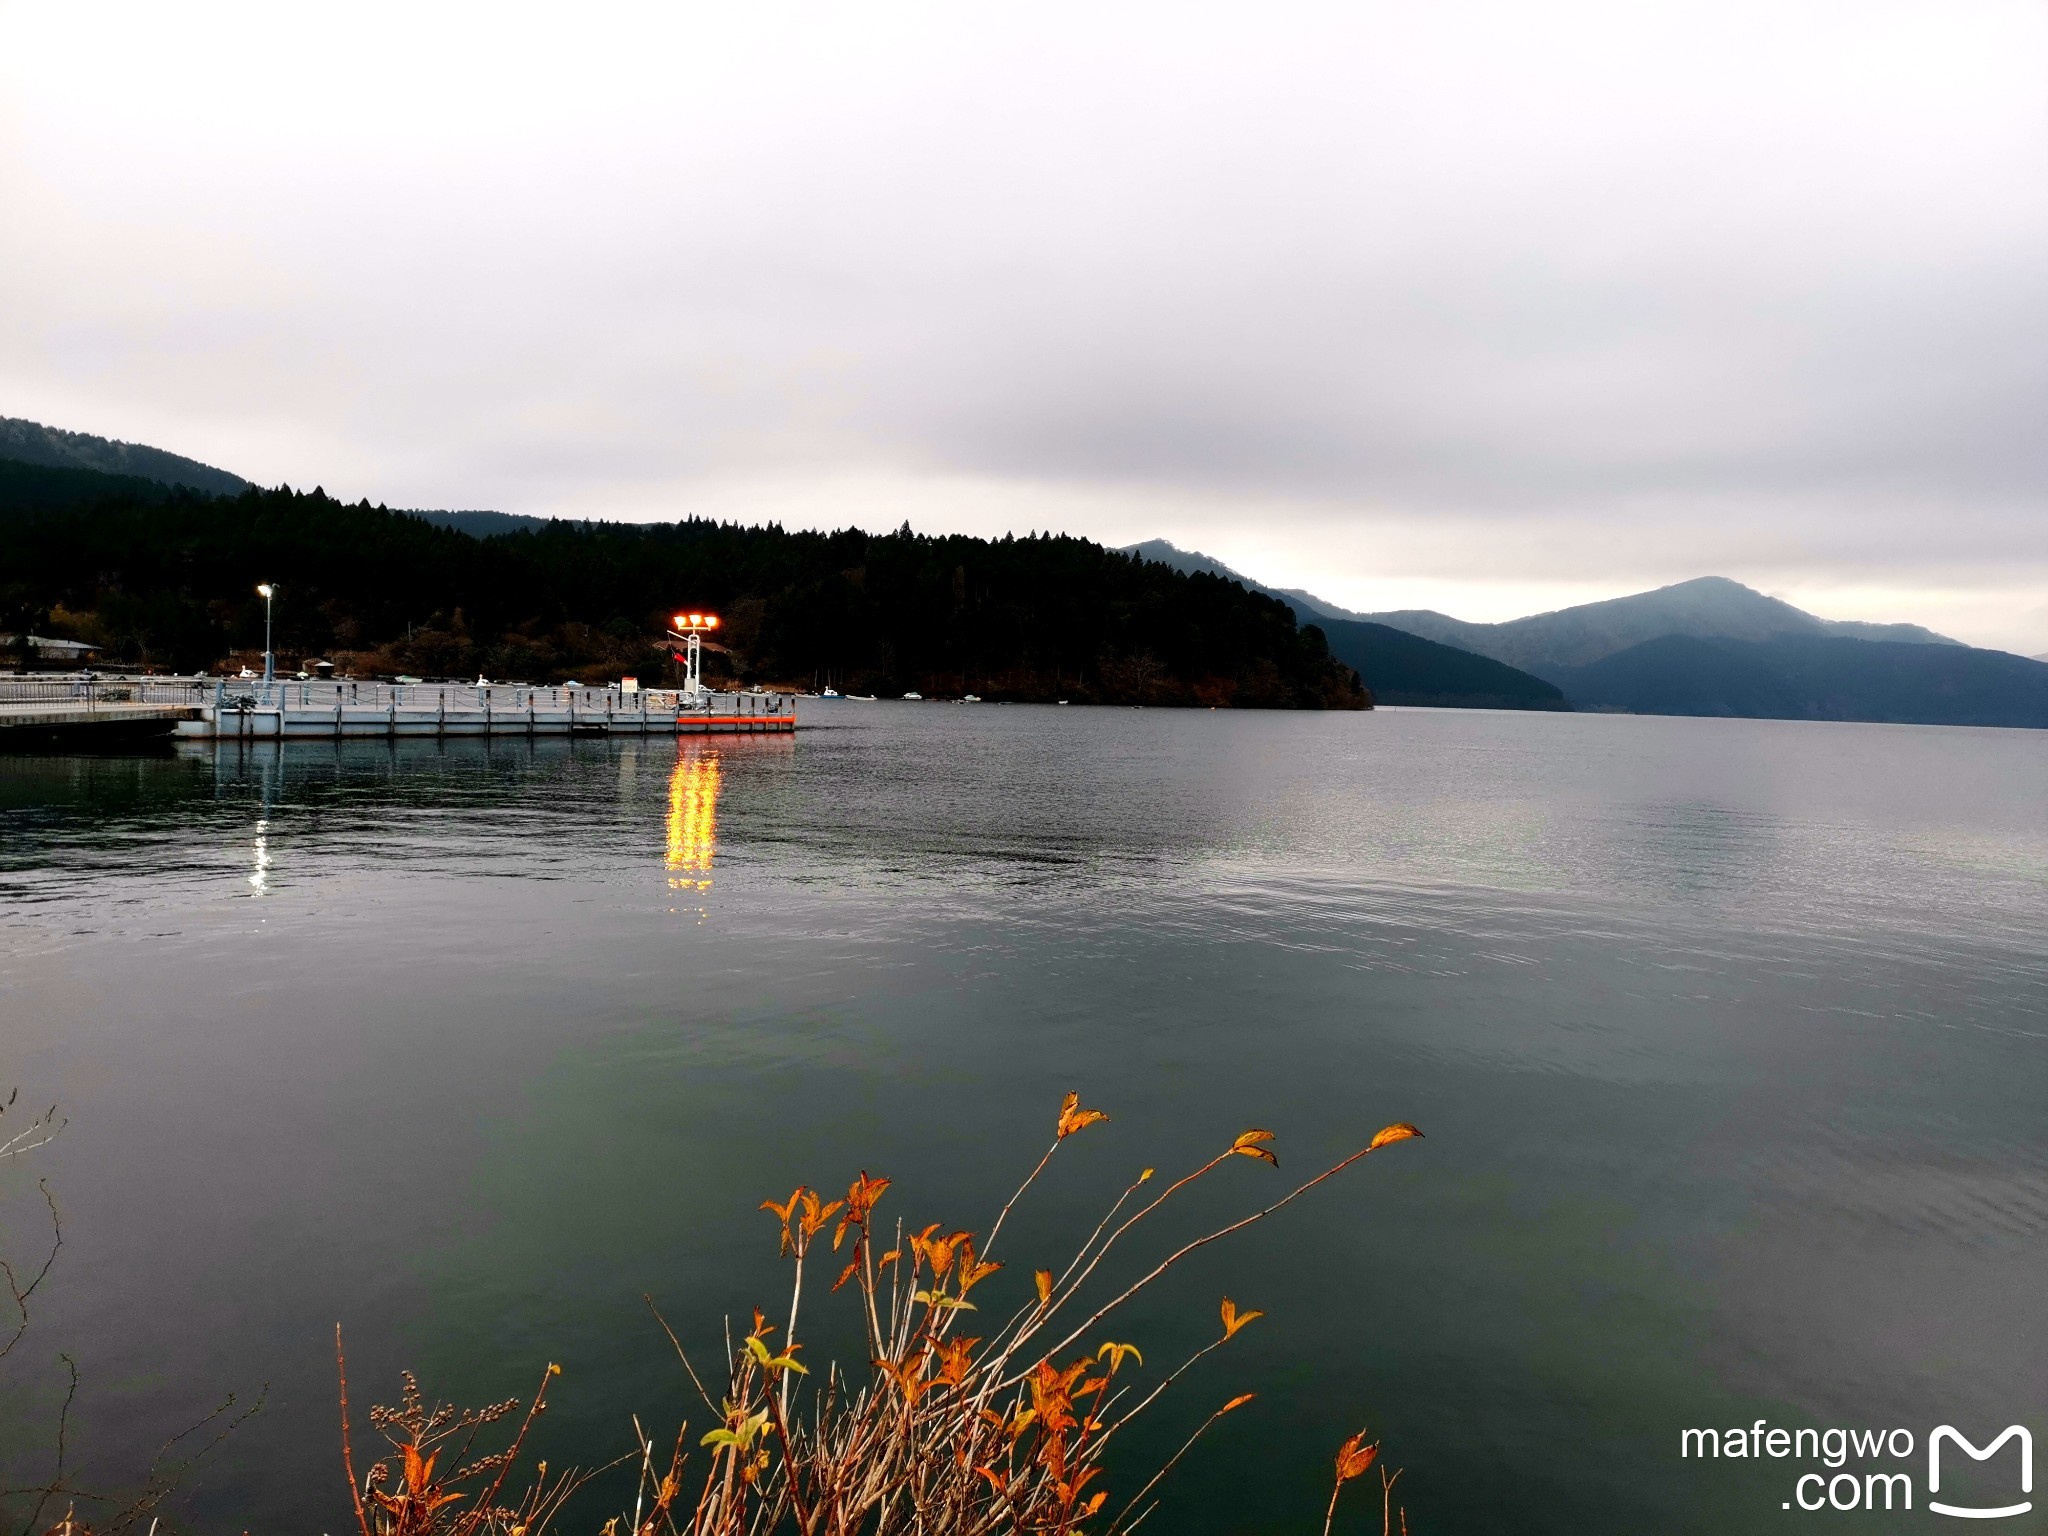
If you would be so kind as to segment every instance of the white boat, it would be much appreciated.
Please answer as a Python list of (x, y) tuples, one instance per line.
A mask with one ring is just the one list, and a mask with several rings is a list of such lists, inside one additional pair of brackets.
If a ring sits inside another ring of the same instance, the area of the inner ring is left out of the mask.
[(963, 696), (962, 702), (967, 703), (977, 703), (982, 702), (981, 696), (970, 693)]
[(827, 699), (838, 699), (843, 696), (835, 689), (828, 687), (822, 691), (821, 697)]
[(923, 695), (918, 692), (912, 691), (907, 693), (902, 696), (905, 701), (922, 701)]

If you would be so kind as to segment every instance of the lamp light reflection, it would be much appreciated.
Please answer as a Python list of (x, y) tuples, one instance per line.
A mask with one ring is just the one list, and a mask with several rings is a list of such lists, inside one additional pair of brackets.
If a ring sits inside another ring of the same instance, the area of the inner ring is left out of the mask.
[(705, 891), (713, 884), (710, 875), (716, 848), (716, 815), (721, 773), (718, 753), (681, 747), (669, 783), (666, 862), (670, 889)]
[(269, 824), (268, 819), (259, 819), (256, 823), (253, 843), (251, 871), (247, 879), (253, 896), (260, 898), (268, 894), (269, 886), (269, 873), (272, 863), (272, 857), (269, 851), (267, 835)]

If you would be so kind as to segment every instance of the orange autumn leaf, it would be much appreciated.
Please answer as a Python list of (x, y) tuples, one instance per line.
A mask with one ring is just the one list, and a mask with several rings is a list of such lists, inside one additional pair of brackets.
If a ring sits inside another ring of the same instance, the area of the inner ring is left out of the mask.
[(1225, 1340), (1233, 1337), (1236, 1332), (1253, 1320), (1266, 1315), (1260, 1310), (1251, 1310), (1240, 1313), (1233, 1300), (1226, 1296), (1222, 1301), (1220, 1311), (1221, 1318), (1225, 1331)]
[(1406, 1139), (1421, 1138), (1423, 1134), (1418, 1128), (1411, 1124), (1403, 1122), (1389, 1125), (1377, 1133), (1370, 1143), (1369, 1150)]
[(1338, 1452), (1336, 1460), (1336, 1475), (1340, 1483), (1362, 1476), (1373, 1465), (1379, 1450), (1379, 1443), (1365, 1444), (1362, 1431), (1348, 1438)]
[(1034, 1276), (1038, 1299), (1042, 1305), (1049, 1300), (1054, 1284), (1054, 1274), (1048, 1269), (1038, 1269)]
[(1230, 1151), (1238, 1155), (1262, 1159), (1277, 1167), (1277, 1155), (1259, 1144), (1274, 1140), (1274, 1134), (1268, 1130), (1253, 1128), (1241, 1133), (1234, 1141)]
[(815, 1235), (844, 1202), (836, 1201), (825, 1204), (815, 1192), (805, 1189), (803, 1193), (803, 1215), (801, 1224), (803, 1233), (806, 1239)]
[(834, 1292), (843, 1287), (856, 1273), (859, 1267), (859, 1261), (856, 1259), (846, 1265), (832, 1287)]
[(1255, 1399), (1256, 1393), (1245, 1393), (1231, 1399), (1217, 1411), (1218, 1416), (1231, 1412)]
[(1062, 1139), (1088, 1126), (1109, 1119), (1106, 1113), (1096, 1110), (1084, 1110), (1079, 1107), (1078, 1093), (1068, 1092), (1064, 1098), (1057, 1124), (1057, 1139)]
[(872, 1363), (897, 1385), (908, 1403), (914, 1408), (921, 1396), (936, 1383), (923, 1376), (923, 1358), (921, 1354), (917, 1361), (901, 1363), (878, 1359)]
[(940, 1370), (939, 1379), (949, 1385), (959, 1385), (966, 1380), (971, 1365), (971, 1353), (973, 1346), (980, 1342), (980, 1338), (965, 1338), (957, 1337), (947, 1341), (939, 1350)]
[(972, 1233), (957, 1230), (949, 1236), (939, 1237), (933, 1235), (940, 1231), (940, 1224), (932, 1224), (921, 1233), (912, 1236), (909, 1241), (914, 1252), (930, 1265), (935, 1279), (942, 1280), (951, 1272), (956, 1256), (964, 1250), (970, 1261)]
[(430, 1483), (435, 1462), (438, 1458), (438, 1452), (423, 1459), (414, 1445), (409, 1444), (403, 1447), (404, 1471), (404, 1481), (408, 1490), (416, 1493), (424, 1490)]
[(849, 1186), (844, 1208), (834, 1233), (832, 1247), (837, 1252), (848, 1231), (856, 1227), (865, 1228), (870, 1212), (893, 1181), (886, 1178), (871, 1178), (863, 1169), (854, 1183)]
[(964, 1263), (960, 1272), (960, 1289), (963, 1295), (974, 1285), (1002, 1268), (1002, 1261), (972, 1261), (970, 1248), (970, 1260)]
[(793, 1214), (799, 1206), (801, 1199), (808, 1191), (800, 1184), (785, 1203), (778, 1204), (771, 1199), (762, 1201), (759, 1208), (776, 1215), (783, 1228), (780, 1238), (780, 1253), (787, 1254), (790, 1250), (792, 1242), (789, 1226)]

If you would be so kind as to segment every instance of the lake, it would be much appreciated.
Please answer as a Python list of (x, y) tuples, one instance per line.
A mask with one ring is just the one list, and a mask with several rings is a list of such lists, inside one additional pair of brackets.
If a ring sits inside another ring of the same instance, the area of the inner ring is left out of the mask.
[[(1315, 1531), (1337, 1443), (1363, 1423), (1384, 1440), (1416, 1532), (1710, 1533), (1813, 1524), (1788, 1501), (1804, 1462), (1680, 1458), (1683, 1427), (1749, 1425), (2048, 1430), (2048, 732), (1409, 710), (1320, 715), (807, 702), (799, 737), (715, 742), (328, 743), (131, 757), (0, 758), (0, 1078), (71, 1119), (0, 1203), (0, 1245), (34, 1249), (36, 1175), (59, 1199), (66, 1243), (0, 1396), (0, 1476), (36, 1472), (71, 1353), (81, 1372), (70, 1437), (89, 1481), (131, 1481), (159, 1443), (231, 1391), (268, 1400), (191, 1482), (184, 1509), (209, 1530), (338, 1531), (349, 1517), (335, 1446), (332, 1328), (345, 1324), (358, 1414), (416, 1367), (430, 1392), (478, 1403), (530, 1389), (546, 1360), (564, 1363), (542, 1449), (558, 1464), (626, 1452), (633, 1426), (704, 1418), (641, 1295), (651, 1295), (701, 1363), (718, 1359), (721, 1320), (783, 1295), (765, 1197), (886, 1173), (885, 1213), (981, 1230), (1043, 1148), (1068, 1088), (1113, 1117), (1069, 1142), (1005, 1235), (1013, 1292), (1067, 1248), (1137, 1168), (1193, 1165), (1251, 1125), (1275, 1130), (1282, 1170), (1232, 1159), (1153, 1240), (1249, 1209), (1399, 1119), (1425, 1130), (1185, 1264), (1118, 1327), (1157, 1375), (1215, 1335), (1221, 1295), (1268, 1314), (1167, 1394), (1153, 1438), (1169, 1448), (1226, 1397), (1257, 1392), (1180, 1471), (1153, 1530)], [(1820, 1518), (1856, 1529), (1941, 1527), (1915, 1513)], [(1379, 1529), (1363, 1498), (1337, 1529)]]

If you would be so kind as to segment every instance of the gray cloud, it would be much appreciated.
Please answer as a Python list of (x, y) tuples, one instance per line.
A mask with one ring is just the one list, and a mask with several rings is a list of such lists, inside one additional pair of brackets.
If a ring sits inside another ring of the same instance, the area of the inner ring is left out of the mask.
[(1371, 597), (1374, 581), (1436, 585), (1456, 603), (1718, 571), (1905, 606), (1865, 617), (1950, 618), (1971, 592), (1988, 638), (2048, 649), (2048, 438), (2038, 428), (2048, 373), (2048, 100), (2037, 83), (2048, 18), (2033, 4), (1761, 4), (654, 8), (359, 8), (325, 22), (253, 6), (8, 8), (13, 49), (0, 67), (0, 199), (31, 214), (0, 233), (0, 410), (153, 441), (252, 473), (411, 502), (644, 516), (703, 508), (824, 523), (859, 518), (1187, 536)]

